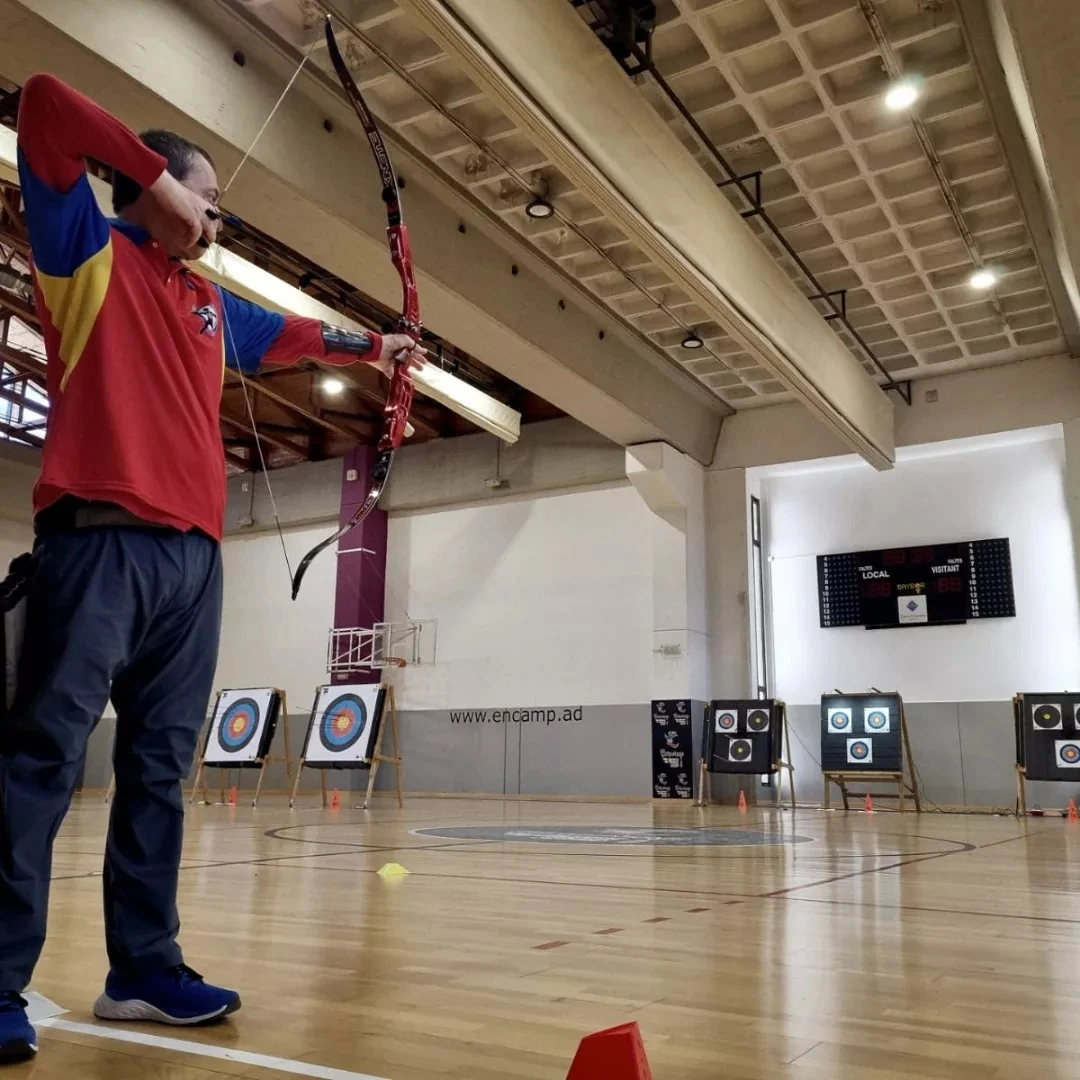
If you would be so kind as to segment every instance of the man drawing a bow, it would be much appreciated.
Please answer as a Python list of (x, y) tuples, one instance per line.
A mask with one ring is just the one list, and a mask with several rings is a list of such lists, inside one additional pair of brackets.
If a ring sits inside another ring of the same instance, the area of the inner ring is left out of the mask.
[[(262, 309), (212, 284), (187, 267), (217, 237), (219, 186), (209, 154), (174, 133), (156, 131), (138, 135), (52, 75), (36, 75), (24, 86), (19, 113), (19, 165), (39, 312), (48, 360), (50, 411), (40, 475), (34, 494), (35, 543), (25, 593), (25, 630), (11, 715), (0, 728), (0, 1062), (22, 1060), (37, 1051), (22, 997), (44, 944), (53, 840), (67, 810), (89, 736), (110, 698), (117, 712), (114, 795), (104, 869), (105, 928), (110, 970), (94, 1011), (98, 1017), (192, 1024), (229, 1014), (241, 1006), (238, 993), (208, 984), (182, 961), (176, 900), (183, 822), (180, 784), (191, 763), (215, 673), (221, 613), (221, 542), (225, 497), (224, 457), (218, 418), (224, 364), (247, 373), (312, 357), (331, 364), (372, 363), (389, 375), (395, 362), (420, 365), (424, 351), (406, 334), (353, 333)], [(99, 212), (84, 168), (88, 156), (114, 168), (114, 220)]]

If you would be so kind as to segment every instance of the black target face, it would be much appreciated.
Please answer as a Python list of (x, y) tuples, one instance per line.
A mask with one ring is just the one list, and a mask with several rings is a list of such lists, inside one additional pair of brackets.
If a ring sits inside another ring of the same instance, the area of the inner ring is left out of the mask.
[(354, 694), (344, 694), (332, 701), (325, 709), (319, 729), (320, 740), (324, 748), (332, 753), (339, 753), (352, 747), (362, 736), (367, 726), (367, 710), (363, 701)]
[(716, 720), (716, 727), (718, 731), (725, 732), (735, 731), (737, 721), (735, 713), (730, 711), (722, 711), (717, 713)]
[(749, 710), (747, 717), (747, 729), (752, 732), (762, 732), (767, 730), (769, 726), (769, 715), (768, 711), (760, 709)]
[(245, 748), (255, 737), (259, 730), (260, 714), (259, 704), (250, 698), (242, 698), (233, 702), (224, 710), (218, 723), (217, 738), (219, 745), (228, 753), (236, 753)]
[(872, 710), (866, 714), (865, 721), (866, 729), (877, 732), (886, 730), (888, 726), (888, 714), (881, 710)]
[(1060, 728), (1062, 724), (1062, 718), (1060, 709), (1057, 705), (1049, 704), (1041, 704), (1035, 706), (1033, 710), (1033, 719), (1036, 727), (1044, 730)]
[(751, 757), (752, 751), (752, 746), (750, 741), (746, 739), (733, 739), (729, 746), (729, 759), (733, 761), (742, 762), (747, 760)]

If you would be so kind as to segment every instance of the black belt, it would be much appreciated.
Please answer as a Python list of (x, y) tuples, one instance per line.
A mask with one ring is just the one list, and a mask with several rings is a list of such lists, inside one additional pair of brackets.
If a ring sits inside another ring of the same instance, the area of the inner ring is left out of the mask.
[(34, 521), (35, 535), (41, 537), (74, 530), (97, 527), (129, 527), (148, 528), (177, 532), (172, 526), (145, 520), (116, 504), (100, 501), (89, 501), (70, 496), (64, 496), (58, 501), (37, 514)]

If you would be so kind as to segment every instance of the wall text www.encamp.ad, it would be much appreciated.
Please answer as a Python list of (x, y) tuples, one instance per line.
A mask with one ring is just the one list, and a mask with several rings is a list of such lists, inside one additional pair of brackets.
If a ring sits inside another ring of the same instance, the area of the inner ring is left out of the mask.
[(530, 723), (549, 724), (565, 722), (581, 722), (583, 709), (580, 705), (576, 707), (550, 708), (477, 710), (450, 712), (450, 722), (456, 724), (511, 723)]

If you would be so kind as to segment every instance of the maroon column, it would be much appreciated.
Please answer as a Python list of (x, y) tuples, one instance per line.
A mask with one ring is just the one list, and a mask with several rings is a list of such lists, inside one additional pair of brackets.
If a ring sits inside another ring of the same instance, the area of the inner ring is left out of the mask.
[[(387, 516), (384, 510), (374, 509), (362, 524), (349, 531), (338, 543), (334, 628), (369, 628), (384, 619), (387, 530)], [(348, 452), (343, 459), (339, 523), (344, 526), (366, 498), (371, 483), (370, 470), (375, 458), (374, 447), (358, 447)], [(352, 677), (334, 675), (332, 682), (380, 682), (379, 671), (372, 672)], [(373, 553), (369, 554), (356, 550), (363, 548)]]

